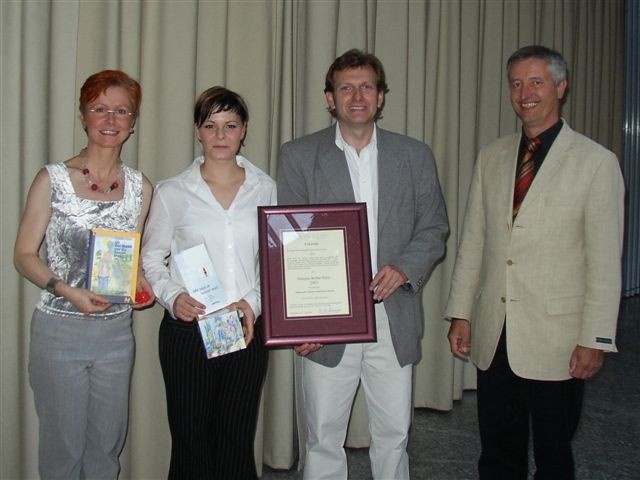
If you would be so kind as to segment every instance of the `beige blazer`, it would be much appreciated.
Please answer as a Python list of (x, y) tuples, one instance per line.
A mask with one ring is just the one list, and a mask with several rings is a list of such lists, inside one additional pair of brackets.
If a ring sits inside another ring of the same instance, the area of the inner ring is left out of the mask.
[(560, 380), (569, 378), (569, 359), (576, 344), (616, 352), (615, 337), (621, 285), (621, 267), (624, 185), (618, 162), (614, 154), (587, 138), (573, 131), (565, 122), (539, 170), (514, 222), (511, 218), (513, 191), (520, 133), (501, 138), (481, 150), (476, 163), (445, 316), (470, 320), (471, 326), (471, 360), (481, 369), (486, 370), (492, 361), (505, 318), (509, 361), (513, 372), (524, 378), (544, 380)]

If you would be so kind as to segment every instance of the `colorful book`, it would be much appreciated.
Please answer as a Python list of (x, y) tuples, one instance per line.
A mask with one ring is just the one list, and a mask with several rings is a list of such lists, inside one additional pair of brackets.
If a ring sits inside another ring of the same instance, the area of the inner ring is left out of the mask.
[(232, 311), (226, 308), (228, 301), (204, 244), (199, 244), (174, 255), (174, 261), (179, 271), (189, 295), (205, 305), (205, 313), (199, 317), (198, 324), (208, 359), (246, 348), (242, 326), (237, 311)]
[(202, 316), (198, 321), (199, 328), (208, 359), (247, 348), (246, 347), (243, 331), (238, 312), (223, 308), (208, 315)]
[(99, 295), (104, 297), (113, 303), (134, 303), (137, 281), (140, 243), (140, 233), (100, 229), (92, 229), (90, 233), (88, 252), (88, 259), (86, 283), (86, 288)]

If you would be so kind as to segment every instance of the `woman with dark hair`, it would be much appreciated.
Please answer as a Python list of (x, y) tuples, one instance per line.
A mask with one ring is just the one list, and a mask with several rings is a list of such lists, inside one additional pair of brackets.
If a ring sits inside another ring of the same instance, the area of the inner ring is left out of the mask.
[[(142, 255), (145, 271), (165, 311), (160, 327), (159, 342), (160, 358), (166, 390), (168, 418), (172, 439), (169, 479), (257, 479), (253, 448), (261, 390), (267, 366), (267, 353), (262, 344), (259, 318), (261, 314), (258, 251), (257, 206), (274, 204), (276, 200), (275, 181), (239, 154), (246, 135), (249, 116), (246, 104), (239, 95), (222, 87), (212, 87), (201, 94), (196, 103), (194, 112), (195, 134), (204, 152), (183, 172), (158, 184), (143, 239)], [(211, 260), (230, 309), (241, 311), (246, 349), (208, 359), (196, 319), (205, 312), (205, 306), (188, 293), (175, 261), (175, 254), (203, 243)]]
[[(29, 376), (39, 420), (39, 470), (42, 478), (117, 478), (120, 469), (119, 458), (127, 431), (129, 391), (134, 353), (132, 325), (132, 308), (142, 308), (153, 304), (154, 295), (142, 272), (138, 273), (137, 292), (145, 292), (138, 304), (115, 303), (85, 288), (90, 230), (94, 228), (133, 232), (142, 230), (152, 195), (152, 185), (142, 173), (123, 164), (120, 158), (121, 147), (133, 132), (141, 100), (139, 83), (120, 70), (106, 70), (90, 76), (80, 90), (80, 118), (87, 136), (87, 145), (79, 154), (64, 162), (47, 165), (38, 172), (31, 186), (17, 236), (14, 253), (14, 265), (24, 277), (43, 289), (32, 318), (29, 363)], [(46, 263), (38, 254), (43, 240), (46, 245)]]

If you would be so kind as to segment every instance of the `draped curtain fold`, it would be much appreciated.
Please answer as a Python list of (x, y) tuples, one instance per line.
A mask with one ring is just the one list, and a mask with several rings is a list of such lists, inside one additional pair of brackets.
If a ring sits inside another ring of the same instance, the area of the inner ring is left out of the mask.
[[(2, 37), (1, 58), (1, 273), (2, 318), (0, 322), (0, 478), (37, 478), (37, 421), (27, 376), (30, 317), (40, 292), (15, 272), (11, 259), (18, 222), (32, 178), (45, 163), (62, 161), (76, 154), (87, 141), (78, 118), (78, 90), (89, 74), (107, 68), (121, 68), (141, 82), (143, 89), (142, 109), (135, 133), (122, 150), (123, 161), (142, 170), (154, 183), (184, 169), (199, 152), (194, 139), (192, 111), (196, 96), (207, 87), (220, 83), (242, 94), (249, 104), (250, 118), (244, 155), (275, 177), (280, 143), (331, 124), (323, 93), (325, 72), (335, 56), (353, 47), (369, 50), (383, 60), (390, 89), (380, 126), (426, 141), (434, 150), (451, 226), (446, 255), (433, 273), (423, 295), (425, 329), (422, 359), (415, 370), (415, 406), (450, 411), (465, 389), (475, 388), (474, 367), (451, 357), (446, 339), (448, 324), (442, 318), (474, 161), (479, 147), (520, 127), (508, 101), (504, 67), (508, 55), (520, 46), (538, 42), (562, 51), (570, 66), (570, 93), (562, 114), (572, 126), (620, 154), (623, 89), (623, 2), (612, 0), (350, 0), (156, 0), (100, 1), (11, 0), (0, 2)], [(123, 455), (123, 478), (166, 478), (170, 448), (163, 385), (157, 353), (157, 333), (162, 311), (157, 307), (133, 314), (137, 353), (132, 384), (129, 434)], [(297, 414), (295, 358), (290, 348), (272, 350), (256, 440), (256, 462), (287, 469), (296, 462), (299, 436), (304, 439), (303, 415)], [(348, 435), (348, 445), (363, 446), (369, 442), (363, 400), (359, 393)]]

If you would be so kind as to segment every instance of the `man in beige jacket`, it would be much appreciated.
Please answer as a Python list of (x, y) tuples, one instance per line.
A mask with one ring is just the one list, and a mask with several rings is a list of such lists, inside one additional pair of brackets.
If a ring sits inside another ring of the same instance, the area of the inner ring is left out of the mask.
[(445, 316), (452, 320), (448, 336), (452, 353), (463, 358), (469, 355), (478, 369), (478, 415), (482, 449), (478, 466), (481, 479), (527, 479), (529, 429), (531, 424), (536, 465), (536, 479), (574, 479), (571, 442), (580, 418), (584, 380), (594, 376), (602, 365), (605, 351), (616, 351), (615, 336), (620, 293), (624, 185), (615, 154), (572, 130), (560, 116), (561, 103), (567, 90), (567, 64), (559, 53), (542, 46), (528, 46), (516, 51), (507, 62), (511, 103), (522, 124), (522, 132), (498, 139), (481, 150), (477, 158)]

